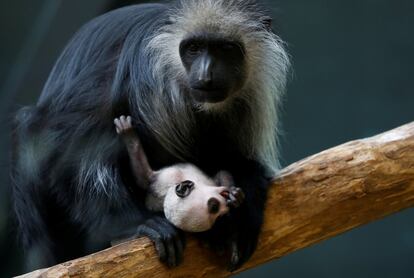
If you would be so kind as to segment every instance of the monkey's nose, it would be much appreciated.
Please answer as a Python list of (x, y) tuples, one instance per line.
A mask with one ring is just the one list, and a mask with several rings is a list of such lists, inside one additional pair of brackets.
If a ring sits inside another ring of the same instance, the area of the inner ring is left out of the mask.
[(212, 72), (213, 61), (209, 55), (205, 54), (202, 58), (201, 67), (198, 79), (198, 86), (202, 88), (209, 88), (212, 84), (213, 78), (213, 70)]
[(214, 214), (218, 213), (218, 212), (220, 208), (220, 204), (219, 200), (218, 200), (215, 198), (210, 198), (208, 201), (207, 205), (208, 207), (208, 211), (210, 214)]
[(212, 89), (213, 89), (213, 81), (211, 77), (209, 76), (202, 76), (204, 77), (199, 77), (197, 81), (192, 84), (192, 88), (204, 91), (208, 91)]
[(212, 86), (213, 82), (211, 81), (213, 81), (211, 77), (207, 77), (199, 79), (199, 83), (200, 87), (208, 88), (208, 87)]

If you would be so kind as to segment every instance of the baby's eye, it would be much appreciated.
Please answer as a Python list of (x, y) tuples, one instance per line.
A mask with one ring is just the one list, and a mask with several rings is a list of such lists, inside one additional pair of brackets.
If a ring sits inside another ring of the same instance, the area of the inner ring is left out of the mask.
[(176, 185), (175, 191), (177, 196), (181, 198), (183, 198), (189, 195), (193, 189), (194, 187), (194, 182), (187, 180)]

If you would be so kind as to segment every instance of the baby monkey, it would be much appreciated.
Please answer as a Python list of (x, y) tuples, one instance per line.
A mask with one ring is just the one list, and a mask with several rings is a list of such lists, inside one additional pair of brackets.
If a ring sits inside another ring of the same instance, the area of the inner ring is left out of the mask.
[(244, 194), (240, 188), (234, 186), (234, 182), (232, 177), (227, 171), (220, 171), (213, 179), (209, 177), (193, 164), (185, 163), (177, 164), (155, 171), (151, 169), (139, 138), (132, 125), (132, 118), (129, 116), (121, 116), (114, 120), (116, 131), (121, 137), (126, 146), (130, 161), (131, 169), (137, 185), (147, 191), (146, 200), (146, 206), (149, 210), (163, 212), (166, 218), (174, 225), (181, 230), (189, 232), (200, 232), (208, 230), (212, 227), (218, 217), (227, 213), (230, 207), (238, 208), (244, 200)]

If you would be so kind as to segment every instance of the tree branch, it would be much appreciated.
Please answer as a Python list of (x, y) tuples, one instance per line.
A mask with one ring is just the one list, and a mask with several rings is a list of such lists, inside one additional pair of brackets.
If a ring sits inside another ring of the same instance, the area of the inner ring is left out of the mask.
[[(344, 232), (414, 205), (414, 122), (372, 138), (350, 142), (325, 151), (293, 164), (283, 170), (270, 189), (265, 216), (265, 221), (257, 250), (252, 258), (240, 271), (251, 268)], [(94, 254), (33, 273), (27, 274), (23, 277), (74, 277), (82, 276), (91, 277), (202, 277), (206, 276), (219, 277), (230, 276), (223, 264), (224, 260), (208, 250), (193, 238), (189, 238), (183, 264), (175, 269), (169, 269), (159, 262), (152, 244), (148, 239), (141, 238)]]

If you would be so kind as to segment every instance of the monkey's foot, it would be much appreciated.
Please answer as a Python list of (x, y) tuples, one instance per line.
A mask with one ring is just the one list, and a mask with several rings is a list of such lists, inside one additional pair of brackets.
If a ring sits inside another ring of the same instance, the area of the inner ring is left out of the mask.
[(137, 237), (146, 236), (150, 238), (154, 243), (159, 257), (161, 262), (166, 263), (170, 267), (174, 267), (178, 265), (182, 262), (183, 255), (183, 251), (185, 246), (185, 238), (183, 233), (172, 225), (168, 220), (162, 217), (157, 216), (148, 220), (143, 224), (140, 225), (137, 230)]

